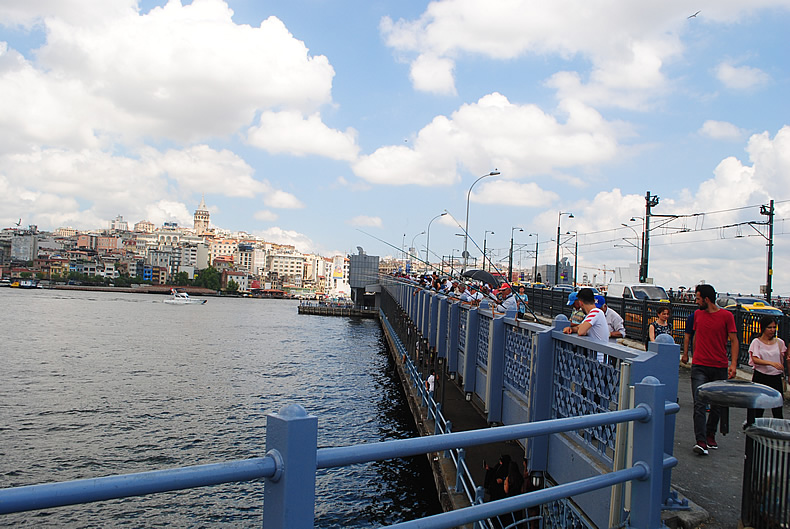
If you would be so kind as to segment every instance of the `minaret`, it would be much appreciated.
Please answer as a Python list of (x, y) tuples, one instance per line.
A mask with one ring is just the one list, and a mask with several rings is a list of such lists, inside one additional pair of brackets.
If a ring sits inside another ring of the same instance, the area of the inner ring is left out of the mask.
[(200, 204), (194, 214), (194, 231), (199, 235), (208, 231), (209, 225), (209, 212), (206, 207), (204, 198), (203, 194)]

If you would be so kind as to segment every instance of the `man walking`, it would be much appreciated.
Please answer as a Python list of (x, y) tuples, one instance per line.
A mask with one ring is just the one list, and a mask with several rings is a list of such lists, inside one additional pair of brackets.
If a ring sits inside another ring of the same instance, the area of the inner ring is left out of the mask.
[[(698, 398), (698, 389), (703, 383), (735, 377), (739, 346), (734, 318), (731, 312), (719, 308), (715, 303), (716, 295), (714, 288), (708, 284), (696, 285), (695, 300), (699, 308), (694, 314), (693, 326), (694, 336), (694, 350), (692, 360), (691, 381), (694, 404), (693, 420), (696, 442), (692, 450), (699, 455), (709, 455), (709, 449), (718, 449), (715, 434), (720, 416), (720, 407), (712, 405), (706, 421), (706, 404)], [(688, 351), (684, 350), (681, 361), (684, 365), (688, 362)], [(730, 340), (730, 350), (731, 358), (728, 363), (726, 344)]]

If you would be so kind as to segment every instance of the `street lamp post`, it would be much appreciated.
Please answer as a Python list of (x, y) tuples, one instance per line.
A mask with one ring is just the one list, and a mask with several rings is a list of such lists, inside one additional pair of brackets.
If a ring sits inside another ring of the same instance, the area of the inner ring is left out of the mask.
[(431, 219), (429, 223), (427, 228), (426, 247), (426, 260), (425, 273), (428, 273), (430, 257), (429, 256), (430, 227), (433, 221), (440, 217), (447, 215), (449, 213), (445, 210), (444, 212)]
[(574, 218), (573, 214), (569, 212), (561, 212), (560, 210), (558, 217), (557, 235), (556, 244), (555, 272), (554, 277), (554, 286), (558, 285), (559, 279), (559, 260), (560, 244), (561, 222), (561, 217), (564, 215), (568, 215), (569, 218)]
[(416, 238), (421, 235), (426, 233), (427, 232), (423, 231), (414, 236), (412, 240), (411, 245), (409, 249), (409, 262), (411, 262), (412, 258), (418, 256), (420, 252), (416, 252), (414, 246)]
[[(636, 247), (637, 253), (637, 264), (639, 264), (641, 249), (639, 242), (640, 239), (638, 234), (635, 229), (631, 226), (624, 223), (620, 224), (625, 227), (630, 229), (634, 234), (635, 235), (635, 239), (637, 242), (634, 246)], [(635, 221), (635, 218), (631, 217), (630, 221)]]
[(517, 230), (523, 233), (523, 229), (519, 227), (512, 227), (511, 230), (511, 235), (509, 257), (508, 274), (508, 278), (507, 280), (509, 284), (512, 280), (512, 269), (513, 257), (514, 235), (514, 231)]
[(578, 232), (574, 230), (574, 231), (569, 230), (566, 234), (573, 234), (575, 242), (574, 257), (574, 274), (573, 285), (575, 290), (577, 284), (577, 277), (578, 255)]
[(535, 249), (535, 261), (533, 273), (532, 281), (534, 284), (537, 280), (538, 255), (538, 233), (531, 233), (527, 236), (533, 236), (533, 234), (536, 238)]
[(483, 270), (487, 269), (486, 268), (486, 255), (487, 257), (486, 250), (486, 238), (488, 233), (495, 234), (493, 231), (487, 230), (484, 233), (484, 238), (483, 259)]
[(487, 174), (483, 175), (476, 179), (470, 187), (467, 194), (466, 214), (466, 218), (464, 232), (464, 247), (462, 256), (464, 260), (462, 272), (466, 270), (467, 261), (468, 255), (468, 237), (469, 205), (471, 192), (476, 183), (482, 179), (491, 176), (495, 176), (500, 174), (500, 171), (494, 170)]

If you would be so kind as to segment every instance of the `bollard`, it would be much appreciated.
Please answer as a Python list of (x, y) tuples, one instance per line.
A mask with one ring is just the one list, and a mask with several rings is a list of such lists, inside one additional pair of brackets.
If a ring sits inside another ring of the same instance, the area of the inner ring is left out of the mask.
[(263, 526), (268, 529), (306, 529), (314, 527), (315, 494), (317, 439), (317, 418), (308, 414), (301, 405), (291, 404), (282, 408), (279, 413), (273, 413), (267, 416), (266, 441), (267, 455), (272, 455), (278, 463), (275, 475), (264, 482), (264, 499)]

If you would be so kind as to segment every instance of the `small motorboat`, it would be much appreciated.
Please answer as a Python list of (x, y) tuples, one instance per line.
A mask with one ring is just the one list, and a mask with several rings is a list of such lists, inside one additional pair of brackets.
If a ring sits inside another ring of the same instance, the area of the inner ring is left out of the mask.
[(188, 294), (185, 290), (181, 289), (175, 289), (171, 288), (171, 297), (165, 300), (164, 299), (164, 303), (175, 305), (198, 305), (205, 304), (208, 300), (200, 299), (196, 299), (190, 298)]

